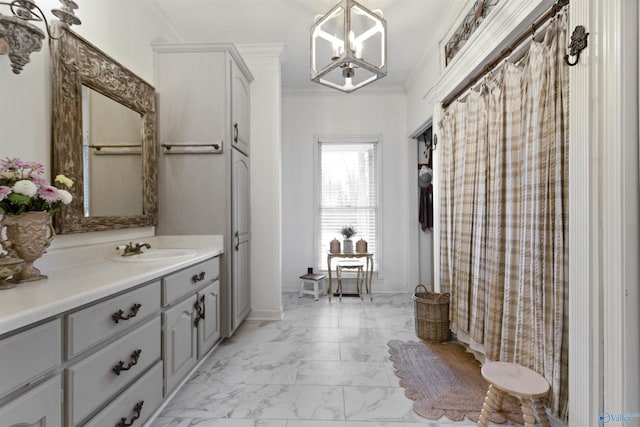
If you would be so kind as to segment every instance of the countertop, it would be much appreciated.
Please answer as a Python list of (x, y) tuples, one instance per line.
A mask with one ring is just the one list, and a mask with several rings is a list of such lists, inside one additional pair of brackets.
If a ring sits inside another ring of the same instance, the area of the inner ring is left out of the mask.
[(46, 255), (40, 266), (36, 260), (35, 266), (40, 269), (42, 274), (48, 275), (47, 279), (19, 284), (14, 288), (0, 291), (0, 335), (65, 312), (160, 277), (193, 264), (223, 254), (222, 236), (162, 236), (144, 241), (151, 241), (152, 248), (179, 248), (192, 250), (193, 256), (174, 260), (164, 260), (138, 263), (113, 261), (115, 246), (125, 242), (118, 242), (88, 247), (68, 248)]

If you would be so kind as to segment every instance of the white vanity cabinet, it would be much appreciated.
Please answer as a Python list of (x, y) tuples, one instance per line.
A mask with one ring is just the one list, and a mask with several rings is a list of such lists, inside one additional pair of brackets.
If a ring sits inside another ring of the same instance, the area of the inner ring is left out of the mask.
[(56, 375), (38, 385), (42, 380), (55, 374), (59, 369), (61, 362), (61, 325), (59, 319), (55, 319), (0, 340), (0, 401), (9, 400), (0, 406), (0, 424), (4, 426), (62, 426), (61, 399), (61, 383), (60, 376)]
[(230, 336), (247, 316), (250, 310), (250, 277), (249, 273), (250, 233), (249, 179), (250, 173), (250, 82), (254, 79), (234, 45), (221, 43), (154, 43), (155, 61), (155, 80), (158, 93), (158, 123), (161, 148), (158, 160), (158, 233), (172, 235), (216, 234), (224, 236), (224, 253), (220, 268), (220, 308), (222, 315), (221, 331), (223, 336)]
[(163, 325), (163, 341), (164, 383), (165, 395), (171, 393), (181, 382), (197, 363), (210, 350), (220, 337), (219, 258), (214, 258), (163, 278), (163, 285), (164, 305), (169, 307), (162, 313)]
[[(111, 405), (123, 395), (139, 388), (139, 384), (156, 364), (162, 365), (160, 344), (161, 338), (161, 280), (155, 281), (73, 311), (63, 316), (66, 328), (66, 362), (64, 368), (65, 426), (94, 425), (117, 426), (123, 417), (127, 418), (131, 408), (123, 408), (119, 404), (117, 410), (105, 412), (105, 405)], [(162, 399), (162, 393), (159, 389), (160, 398), (146, 397), (139, 398), (146, 401), (145, 414), (150, 415), (159, 405)], [(143, 418), (135, 413), (133, 417)], [(138, 421), (139, 426), (144, 422)]]
[[(91, 278), (108, 277), (98, 295), (81, 299), (82, 303), (47, 311), (47, 315), (11, 328), (6, 327), (0, 331), (0, 427), (38, 426), (43, 427), (112, 427), (145, 426), (170, 393), (175, 390), (220, 340), (220, 251), (207, 250), (190, 264), (182, 264), (176, 268), (126, 264), (121, 265), (107, 264), (89, 264), (60, 273), (61, 282), (43, 282), (47, 290), (59, 286), (64, 289), (62, 281), (76, 274), (78, 283), (85, 287)], [(35, 290), (25, 286), (23, 292), (19, 287), (7, 298), (25, 299), (23, 294)], [(0, 326), (9, 319), (0, 312)], [(139, 275), (140, 279), (131, 279), (131, 272)], [(77, 294), (70, 293), (68, 297), (75, 299)]]
[(60, 376), (58, 375), (37, 386), (20, 396), (6, 404), (0, 407), (0, 422), (2, 426), (15, 427), (33, 426), (34, 427), (58, 427), (62, 426), (61, 404), (61, 383)]

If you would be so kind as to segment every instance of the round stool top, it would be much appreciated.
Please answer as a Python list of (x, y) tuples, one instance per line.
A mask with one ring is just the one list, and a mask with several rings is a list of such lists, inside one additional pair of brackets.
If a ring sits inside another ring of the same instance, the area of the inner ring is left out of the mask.
[(481, 369), (482, 376), (490, 383), (502, 391), (514, 395), (527, 398), (536, 398), (546, 396), (549, 390), (549, 384), (545, 378), (536, 372), (523, 366), (512, 363), (504, 362), (487, 362)]

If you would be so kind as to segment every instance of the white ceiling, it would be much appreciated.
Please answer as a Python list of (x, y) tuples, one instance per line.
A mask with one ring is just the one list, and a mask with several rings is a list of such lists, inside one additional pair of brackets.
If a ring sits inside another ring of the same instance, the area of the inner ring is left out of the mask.
[[(339, 0), (142, 0), (142, 2), (172, 36), (173, 41), (202, 42), (232, 42), (237, 44), (282, 43), (284, 47), (282, 74), (283, 87), (290, 89), (302, 89), (315, 88), (320, 85), (310, 82), (309, 63), (310, 28), (316, 15), (326, 14)], [(379, 88), (398, 87), (403, 83), (410, 70), (430, 45), (439, 42), (434, 35), (443, 30), (442, 25), (455, 17), (467, 0), (360, 0), (361, 4), (370, 9), (381, 9), (387, 22), (388, 42), (388, 73), (386, 77), (370, 86)]]

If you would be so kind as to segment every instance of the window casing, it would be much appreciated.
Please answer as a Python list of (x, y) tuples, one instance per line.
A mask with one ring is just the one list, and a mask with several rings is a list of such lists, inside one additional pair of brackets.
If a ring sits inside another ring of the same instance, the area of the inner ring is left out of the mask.
[(355, 242), (361, 238), (368, 242), (368, 251), (374, 254), (374, 270), (378, 272), (380, 235), (379, 218), (380, 193), (379, 188), (379, 142), (375, 140), (331, 140), (319, 139), (317, 143), (316, 172), (316, 245), (317, 250), (316, 263), (320, 270), (327, 270), (326, 258), (331, 240), (335, 238), (341, 241), (341, 250), (343, 237), (340, 232), (343, 226), (353, 226), (358, 233), (351, 239)]

